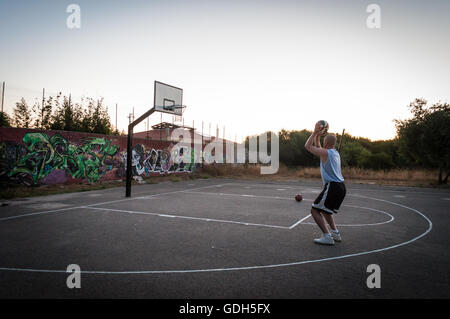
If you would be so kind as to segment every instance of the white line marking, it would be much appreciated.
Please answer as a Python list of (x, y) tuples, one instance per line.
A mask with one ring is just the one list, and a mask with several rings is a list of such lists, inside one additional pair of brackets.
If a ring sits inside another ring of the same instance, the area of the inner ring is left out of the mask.
[(386, 221), (382, 222), (367, 224), (339, 224), (336, 226), (350, 226), (348, 227), (355, 226), (373, 226), (386, 224), (394, 221), (395, 220), (394, 216), (384, 211), (371, 208), (367, 207), (358, 206), (352, 205), (341, 205), (347, 207), (364, 209), (373, 211), (377, 212), (382, 213), (390, 217), (390, 219)]
[[(348, 207), (373, 211), (377, 212), (382, 213), (390, 217), (387, 221), (380, 222), (376, 223), (364, 224), (340, 224), (336, 226), (374, 226), (386, 224), (391, 222), (395, 220), (394, 216), (384, 211), (371, 208), (367, 207), (352, 205), (343, 204), (342, 207)], [(186, 193), (193, 194), (217, 195), (236, 196), (240, 197), (244, 196), (247, 197), (260, 198), (275, 199), (284, 200), (288, 200), (292, 201), (292, 198), (272, 196), (245, 195), (228, 193), (219, 193), (207, 192), (191, 191), (193, 192), (186, 191)], [(308, 225), (315, 225), (317, 224), (311, 223), (302, 223)], [(308, 199), (302, 199), (309, 202), (314, 200)], [(358, 197), (355, 194), (354, 196)]]
[[(231, 185), (246, 186), (250, 188), (249, 186), (254, 187), (280, 187), (290, 189), (307, 190), (312, 188), (323, 189), (323, 186), (313, 186), (299, 185), (297, 186), (281, 184), (273, 184), (269, 183), (263, 184), (257, 184), (235, 183), (231, 182), (226, 185)], [(377, 192), (397, 192), (409, 194), (435, 195), (448, 195), (448, 193), (442, 192), (423, 192), (419, 191), (399, 190), (377, 189), (370, 189), (358, 188), (357, 187), (358, 191)], [(348, 190), (355, 190), (349, 186), (358, 186), (354, 184), (346, 185), (349, 187)]]
[[(185, 191), (185, 193), (193, 194), (197, 194), (216, 195), (235, 196), (240, 197), (244, 197), (261, 198), (272, 199), (289, 200), (294, 201), (294, 197), (290, 198), (285, 197), (273, 196), (252, 195), (248, 194), (243, 194), (223, 193), (206, 192), (192, 191)], [(304, 199), (302, 200), (309, 201), (314, 201), (311, 199)]]
[(297, 222), (288, 228), (291, 229), (292, 229), (298, 225), (311, 216), (310, 213), (309, 215), (301, 219)]
[[(429, 218), (419, 211), (410, 207), (386, 200), (363, 196), (357, 196), (359, 197), (389, 203), (410, 210), (424, 218), (428, 224), (428, 228), (421, 234), (409, 240), (402, 243), (378, 249), (356, 253), (339, 256), (317, 259), (295, 262), (253, 266), (222, 268), (199, 269), (183, 270), (154, 270), (132, 271), (81, 271), (82, 273), (89, 274), (107, 274), (112, 275), (135, 274), (163, 274), (186, 273), (215, 272), (234, 271), (275, 268), (291, 266), (296, 266), (305, 264), (336, 260), (365, 255), (386, 251), (410, 244), (427, 235), (432, 229), (433, 224)], [(22, 268), (18, 268), (0, 267), (0, 271), (9, 271), (36, 272), (45, 273), (66, 273), (66, 270), (57, 270)]]
[(85, 206), (81, 208), (106, 211), (119, 212), (133, 214), (148, 215), (161, 217), (176, 218), (182, 219), (197, 220), (211, 222), (226, 223), (243, 225), (250, 226), (267, 227), (271, 228), (286, 229), (290, 229), (289, 227), (283, 226), (272, 225), (255, 223), (241, 222), (226, 220), (198, 217), (187, 216), (177, 215), (169, 215), (156, 213), (136, 211), (123, 210), (110, 208), (106, 208), (94, 207)]
[(92, 204), (88, 205), (76, 206), (71, 207), (52, 210), (43, 211), (12, 216), (8, 217), (0, 218), (0, 221), (8, 220), (25, 217), (36, 215), (40, 215), (45, 214), (70, 210), (80, 209), (81, 208), (92, 207), (101, 205), (105, 205), (115, 203), (132, 200), (143, 199), (147, 199), (153, 197), (175, 193), (186, 192), (190, 190), (194, 190), (213, 187), (217, 185), (208, 185), (210, 186), (205, 186), (186, 190), (182, 190), (170, 192), (156, 194), (140, 197), (134, 197), (117, 200), (110, 201)]

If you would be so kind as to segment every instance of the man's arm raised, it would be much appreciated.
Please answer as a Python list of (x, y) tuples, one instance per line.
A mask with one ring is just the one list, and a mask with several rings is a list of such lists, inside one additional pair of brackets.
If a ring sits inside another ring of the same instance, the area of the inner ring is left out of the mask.
[(320, 127), (317, 123), (314, 131), (308, 139), (305, 144), (305, 148), (311, 153), (319, 157), (324, 158), (325, 158), (325, 162), (328, 155), (328, 150), (323, 148), (313, 146), (313, 141), (317, 138), (319, 137), (319, 127)]

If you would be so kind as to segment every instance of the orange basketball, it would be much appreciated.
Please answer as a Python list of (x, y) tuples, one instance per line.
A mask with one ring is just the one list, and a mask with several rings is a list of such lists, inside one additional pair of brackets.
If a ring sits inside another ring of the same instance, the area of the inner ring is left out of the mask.
[(295, 200), (299, 202), (302, 201), (303, 198), (302, 197), (300, 194), (298, 194), (295, 196)]

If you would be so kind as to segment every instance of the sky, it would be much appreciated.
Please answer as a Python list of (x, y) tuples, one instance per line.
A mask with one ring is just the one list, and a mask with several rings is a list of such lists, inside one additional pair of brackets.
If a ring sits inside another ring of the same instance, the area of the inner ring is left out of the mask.
[[(49, 94), (70, 93), (75, 101), (83, 96), (104, 97), (114, 125), (116, 102), (118, 106), (118, 127), (126, 130), (129, 113), (134, 109), (136, 118), (153, 106), (153, 84), (155, 80), (183, 88), (183, 103), (187, 106), (184, 116), (185, 123), (200, 128), (203, 121), (206, 133), (218, 126), (221, 132), (225, 126), (226, 137), (232, 139), (268, 131), (312, 129), (317, 120), (328, 120), (331, 132), (340, 133), (344, 127), (349, 134), (374, 140), (395, 138), (394, 119), (409, 118), (408, 104), (418, 97), (427, 99), (429, 103), (450, 102), (450, 1), (361, 1), (332, 0), (296, 1), (233, 0), (223, 1), (166, 0), (162, 1), (72, 0), (36, 1), (0, 0), (0, 81), (6, 81), (5, 110), (11, 113), (14, 103), (24, 95), (32, 105), (33, 98), (42, 97), (42, 87)], [(69, 29), (65, 23), (69, 15), (65, 10), (73, 2), (81, 7), (81, 29)], [(380, 6), (381, 26), (375, 29), (367, 28), (368, 5), (374, 3)], [(158, 123), (162, 118), (157, 114), (150, 117), (150, 125)], [(142, 123), (135, 131), (145, 130), (146, 123)], [(164, 115), (163, 120), (172, 121), (171, 115)]]

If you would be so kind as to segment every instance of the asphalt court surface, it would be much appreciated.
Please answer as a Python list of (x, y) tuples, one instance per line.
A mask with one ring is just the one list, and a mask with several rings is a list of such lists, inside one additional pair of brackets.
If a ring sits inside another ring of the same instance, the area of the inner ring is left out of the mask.
[[(321, 182), (268, 182), (222, 179), (209, 179), (133, 186), (133, 198), (125, 199), (122, 188), (71, 194), (64, 194), (12, 201), (0, 209), (0, 297), (169, 298), (351, 298), (368, 297), (381, 298), (448, 297), (450, 293), (449, 277), (450, 255), (447, 248), (450, 200), (450, 190), (438, 189), (347, 184), (347, 197), (335, 219), (344, 239), (333, 247), (315, 245), (312, 240), (321, 235), (309, 212), (312, 202), (321, 190)], [(80, 265), (82, 273), (82, 289), (66, 288), (66, 269), (69, 264)], [(382, 289), (369, 289), (366, 284), (367, 265), (379, 264), (382, 271)], [(305, 199), (299, 203), (293, 199), (299, 192)]]

